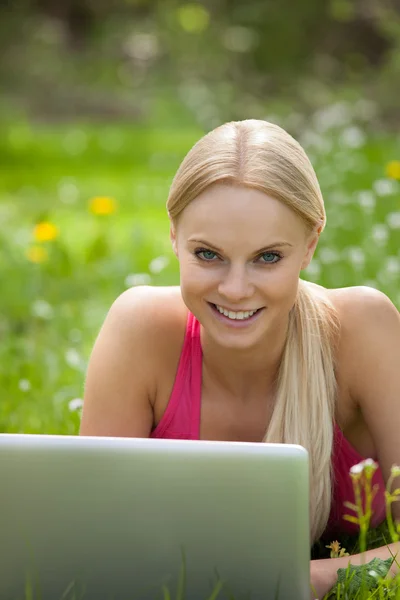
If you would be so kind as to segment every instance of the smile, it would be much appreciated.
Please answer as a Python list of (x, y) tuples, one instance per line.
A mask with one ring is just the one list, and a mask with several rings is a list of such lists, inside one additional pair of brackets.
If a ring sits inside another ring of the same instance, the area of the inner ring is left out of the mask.
[(259, 309), (256, 309), (248, 311), (232, 311), (218, 305), (214, 305), (219, 312), (229, 318), (233, 320), (241, 320), (246, 319), (250, 317), (256, 313)]
[(217, 317), (224, 322), (238, 325), (241, 324), (249, 324), (255, 320), (260, 312), (264, 309), (263, 308), (248, 310), (236, 311), (232, 311), (225, 308), (221, 306), (212, 303), (208, 303)]

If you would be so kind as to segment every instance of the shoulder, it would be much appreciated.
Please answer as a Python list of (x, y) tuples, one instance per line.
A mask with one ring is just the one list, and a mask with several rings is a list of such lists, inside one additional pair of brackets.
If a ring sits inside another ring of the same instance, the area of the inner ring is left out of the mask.
[(342, 335), (348, 341), (358, 342), (372, 334), (375, 334), (379, 328), (383, 335), (389, 332), (392, 326), (398, 323), (400, 316), (398, 311), (388, 296), (376, 289), (365, 286), (357, 286), (353, 287), (326, 290), (327, 297), (330, 299), (338, 314)]
[(338, 361), (347, 386), (352, 397), (359, 404), (373, 392), (374, 398), (379, 397), (387, 386), (391, 384), (397, 375), (400, 356), (400, 313), (388, 297), (383, 293), (373, 288), (361, 286), (332, 290), (327, 290), (329, 297), (337, 312), (340, 324), (340, 339), (338, 349)]
[(147, 342), (153, 348), (170, 343), (175, 336), (180, 334), (186, 323), (187, 315), (187, 309), (182, 298), (179, 286), (160, 287), (152, 286), (140, 286), (131, 288), (121, 294), (114, 302), (110, 309), (109, 316), (118, 328), (122, 327), (128, 336), (140, 337), (143, 342)]
[(187, 311), (182, 301), (179, 288), (163, 288), (137, 287), (125, 291), (114, 301), (105, 319), (92, 350), (86, 376), (84, 406), (80, 431), (82, 435), (148, 436), (153, 422), (153, 405), (163, 376), (162, 371), (163, 365), (179, 344), (179, 335), (183, 337)]
[(128, 290), (119, 296), (115, 302), (113, 308), (116, 313), (116, 318), (119, 323), (124, 323), (131, 347), (140, 348), (140, 354), (138, 358), (143, 374), (148, 382), (149, 396), (154, 413), (155, 423), (159, 422), (168, 402), (172, 389), (184, 341), (186, 329), (188, 310), (182, 298), (180, 286), (160, 287), (140, 286)]
[(169, 379), (170, 373), (174, 374), (180, 355), (186, 330), (188, 310), (182, 298), (180, 287), (176, 286), (161, 287), (155, 286), (140, 286), (130, 288), (121, 294), (115, 301), (110, 310), (110, 315), (117, 330), (122, 328), (127, 348), (140, 349), (140, 354), (138, 358), (148, 379), (153, 383), (151, 397), (155, 400), (158, 396), (158, 390), (164, 387), (164, 380)]
[(179, 286), (169, 286), (165, 287), (147, 286), (142, 286), (132, 287), (120, 294), (114, 302), (112, 306), (112, 310), (122, 316), (136, 320), (139, 315), (147, 321), (155, 319), (158, 325), (168, 322), (168, 319), (172, 316), (180, 315), (187, 310), (183, 302)]
[(350, 334), (351, 337), (358, 334), (364, 334), (370, 330), (376, 328), (377, 323), (384, 324), (385, 322), (388, 324), (395, 322), (399, 319), (400, 313), (387, 295), (377, 289), (365, 286), (358, 286), (342, 288), (330, 289), (314, 283), (306, 281), (307, 288), (312, 289), (314, 294), (327, 300), (334, 308), (337, 313), (342, 333), (342, 335)]
[(400, 348), (400, 313), (387, 295), (374, 288), (363, 286), (358, 286), (334, 289), (329, 289), (307, 282), (316, 294), (325, 298), (335, 309), (339, 326), (338, 361), (341, 365), (341, 370), (348, 372), (355, 366), (360, 367), (362, 361), (369, 362), (372, 356), (376, 357), (375, 353), (378, 346), (389, 348)]

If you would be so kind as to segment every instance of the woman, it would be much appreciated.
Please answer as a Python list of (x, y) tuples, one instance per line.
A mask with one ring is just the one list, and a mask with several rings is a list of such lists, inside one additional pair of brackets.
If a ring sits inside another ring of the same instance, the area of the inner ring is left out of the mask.
[[(185, 157), (173, 181), (167, 203), (173, 249), (179, 261), (181, 287), (161, 288), (144, 287), (127, 290), (115, 301), (96, 341), (88, 369), (80, 435), (128, 436), (295, 443), (303, 445), (310, 452), (311, 540), (349, 529), (343, 500), (352, 500), (349, 468), (367, 456), (380, 463), (373, 480), (381, 486), (375, 498), (373, 526), (384, 520), (385, 512), (383, 489), (393, 463), (400, 464), (400, 315), (385, 294), (369, 288), (326, 289), (299, 279), (300, 272), (309, 265), (326, 220), (322, 194), (313, 168), (302, 147), (280, 127), (263, 121), (251, 120), (224, 124), (202, 138)], [(320, 597), (335, 584), (337, 569), (351, 562), (359, 565), (361, 556), (311, 561), (311, 582)], [(390, 558), (390, 550), (383, 546), (367, 555)], [(397, 504), (392, 505), (396, 516), (400, 518)]]

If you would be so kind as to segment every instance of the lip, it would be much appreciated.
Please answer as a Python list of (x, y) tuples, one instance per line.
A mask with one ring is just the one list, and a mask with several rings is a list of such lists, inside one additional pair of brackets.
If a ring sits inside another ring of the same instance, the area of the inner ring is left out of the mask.
[(264, 307), (259, 309), (255, 314), (247, 319), (243, 320), (233, 320), (220, 313), (215, 307), (215, 304), (207, 302), (211, 311), (215, 318), (216, 318), (222, 323), (230, 327), (235, 328), (243, 328), (251, 326), (259, 317), (264, 310)]

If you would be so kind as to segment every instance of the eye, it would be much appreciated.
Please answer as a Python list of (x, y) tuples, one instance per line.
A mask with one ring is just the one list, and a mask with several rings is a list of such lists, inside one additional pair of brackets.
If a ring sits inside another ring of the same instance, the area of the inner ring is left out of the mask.
[(202, 260), (210, 262), (211, 261), (217, 256), (216, 253), (210, 250), (204, 249), (199, 249), (195, 251), (195, 255), (201, 259)]
[(280, 261), (282, 257), (279, 253), (275, 252), (265, 252), (267, 253), (263, 253), (260, 257), (262, 263), (267, 264), (273, 264)]

